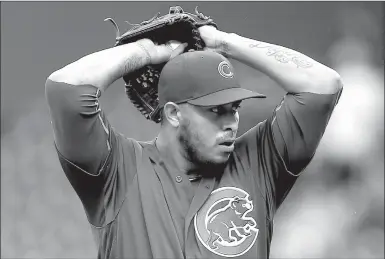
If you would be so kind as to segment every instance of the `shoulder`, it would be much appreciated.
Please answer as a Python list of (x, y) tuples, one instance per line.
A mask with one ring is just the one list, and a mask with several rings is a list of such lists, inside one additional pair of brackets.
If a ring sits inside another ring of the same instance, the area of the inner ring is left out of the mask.
[(144, 152), (151, 157), (157, 156), (157, 150), (155, 146), (155, 138), (154, 140), (142, 141), (129, 137), (128, 137), (121, 133), (117, 132), (115, 132), (115, 136), (117, 145), (116, 146), (116, 150), (119, 154), (121, 161), (126, 160), (129, 158), (131, 160), (137, 160), (141, 158), (142, 157), (142, 153)]
[(235, 145), (235, 151), (238, 151), (246, 146), (248, 146), (251, 144), (255, 144), (255, 143), (260, 136), (262, 136), (266, 129), (266, 126), (269, 120), (265, 120), (260, 122), (236, 138)]
[(259, 147), (262, 145), (262, 139), (265, 134), (266, 130), (266, 126), (269, 120), (265, 120), (260, 122), (256, 125), (238, 137), (235, 142), (234, 151), (234, 156), (240, 161), (249, 164), (249, 165), (259, 157), (257, 155)]

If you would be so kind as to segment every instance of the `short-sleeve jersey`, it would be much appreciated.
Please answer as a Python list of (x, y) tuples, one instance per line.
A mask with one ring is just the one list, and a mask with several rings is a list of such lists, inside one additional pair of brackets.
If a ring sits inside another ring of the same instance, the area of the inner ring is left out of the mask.
[(59, 159), (64, 172), (82, 202), (98, 248), (98, 258), (268, 258), (272, 236), (274, 214), (293, 186), (300, 173), (311, 161), (341, 92), (325, 95), (310, 93), (287, 94), (268, 118), (237, 138), (234, 150), (225, 166), (212, 177), (203, 177), (197, 185), (193, 185), (185, 175), (169, 165), (160, 155), (154, 141), (142, 142), (121, 135), (110, 125), (98, 103), (99, 90), (91, 85), (73, 86), (48, 80), (46, 84), (47, 97), (50, 109)]

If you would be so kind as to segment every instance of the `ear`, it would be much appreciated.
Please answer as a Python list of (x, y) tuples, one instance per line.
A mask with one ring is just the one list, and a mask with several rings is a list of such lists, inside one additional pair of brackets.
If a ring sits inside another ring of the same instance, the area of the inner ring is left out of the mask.
[(164, 106), (163, 110), (164, 114), (164, 120), (167, 120), (172, 126), (177, 127), (179, 126), (179, 123), (181, 118), (180, 109), (178, 105), (172, 102), (167, 102)]

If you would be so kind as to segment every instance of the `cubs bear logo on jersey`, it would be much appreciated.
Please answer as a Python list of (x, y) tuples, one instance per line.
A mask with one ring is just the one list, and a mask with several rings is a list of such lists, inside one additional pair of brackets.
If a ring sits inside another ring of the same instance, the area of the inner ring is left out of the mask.
[(257, 238), (259, 231), (257, 227), (257, 223), (251, 215), (254, 208), (253, 203), (248, 193), (241, 189), (234, 187), (222, 187), (212, 192), (209, 198), (195, 216), (194, 223), (196, 234), (201, 243), (209, 250), (214, 253), (222, 256), (229, 257), (239, 256), (247, 252), (254, 244)]

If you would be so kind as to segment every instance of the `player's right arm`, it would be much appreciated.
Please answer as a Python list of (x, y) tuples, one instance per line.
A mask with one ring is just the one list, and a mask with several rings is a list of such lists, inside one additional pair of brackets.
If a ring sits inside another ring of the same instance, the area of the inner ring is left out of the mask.
[(55, 141), (58, 151), (67, 158), (85, 166), (89, 169), (89, 173), (96, 174), (101, 162), (105, 159), (108, 153), (109, 146), (108, 142), (109, 126), (105, 117), (101, 112), (98, 98), (114, 81), (146, 65), (165, 62), (173, 56), (183, 52), (183, 47), (179, 47), (174, 52), (166, 45), (156, 46), (152, 41), (145, 39), (137, 42), (114, 47), (90, 54), (56, 71), (49, 76), (46, 82), (46, 95), (50, 110), (54, 133)]
[(143, 39), (136, 42), (123, 45), (99, 51), (86, 56), (56, 71), (49, 76), (49, 79), (56, 82), (62, 82), (73, 85), (82, 85), (86, 84), (95, 86), (102, 91), (106, 90), (114, 81), (146, 65), (162, 63), (183, 52), (185, 45), (181, 45), (177, 48), (178, 43), (162, 45), (157, 46), (150, 39)]
[(141, 41), (107, 49), (85, 56), (51, 74), (46, 81), (46, 95), (52, 122), (55, 144), (63, 170), (82, 201), (91, 223), (96, 224), (106, 222), (107, 212), (105, 211), (106, 200), (114, 200), (108, 195), (117, 195), (115, 175), (122, 173), (121, 177), (125, 177), (123, 171), (118, 168), (118, 163), (122, 163), (121, 153), (127, 150), (124, 164), (131, 164), (133, 170), (135, 165), (134, 143), (129, 141), (124, 146), (126, 150), (122, 151), (121, 141), (113, 131), (99, 104), (99, 96), (117, 79), (146, 65), (165, 62), (173, 56), (183, 52), (184, 44), (173, 52), (171, 48), (163, 45), (157, 47), (151, 40), (141, 40)]

